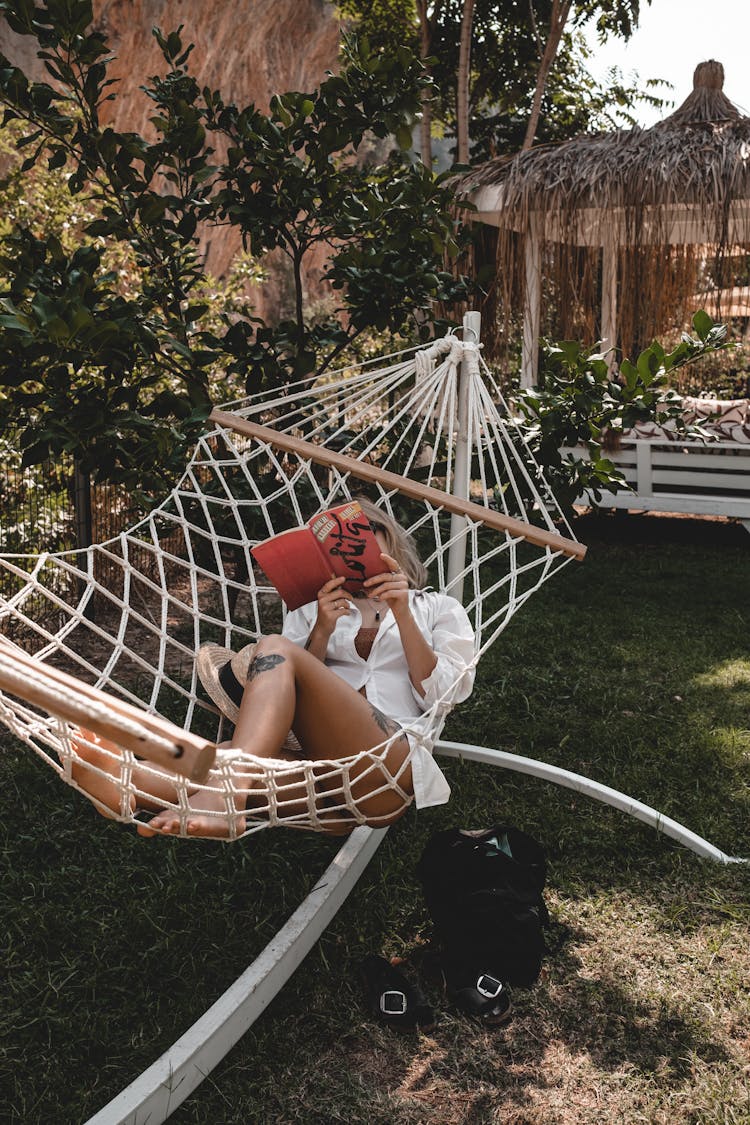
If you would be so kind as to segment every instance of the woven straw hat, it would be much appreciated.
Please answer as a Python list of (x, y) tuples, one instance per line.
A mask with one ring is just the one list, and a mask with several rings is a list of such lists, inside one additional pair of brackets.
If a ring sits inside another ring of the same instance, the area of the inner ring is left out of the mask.
[(214, 643), (206, 643), (199, 648), (197, 656), (197, 670), (200, 681), (210, 698), (230, 721), (236, 724), (239, 716), (239, 710), (250, 664), (256, 647), (255, 643), (248, 644), (237, 652)]

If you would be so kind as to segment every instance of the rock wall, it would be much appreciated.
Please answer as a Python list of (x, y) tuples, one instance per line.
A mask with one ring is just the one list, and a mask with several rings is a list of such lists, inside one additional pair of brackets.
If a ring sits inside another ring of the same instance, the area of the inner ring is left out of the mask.
[[(195, 43), (189, 67), (200, 83), (220, 90), (225, 100), (267, 109), (272, 94), (292, 90), (312, 90), (337, 63), (340, 29), (334, 6), (326, 0), (234, 0), (230, 3), (217, 4), (201, 0), (94, 0), (95, 23), (107, 36), (116, 59), (110, 66), (110, 77), (119, 79), (116, 102), (108, 103), (114, 127), (147, 134), (153, 106), (139, 88), (146, 77), (160, 72), (164, 64), (151, 30), (156, 25), (166, 33), (184, 24), (183, 41)], [(28, 38), (13, 34), (0, 16), (0, 50), (36, 80), (46, 77), (42, 63), (36, 59)], [(239, 245), (232, 232), (220, 229), (206, 233), (203, 245), (208, 270), (221, 277)], [(269, 261), (270, 281), (254, 296), (262, 313), (284, 312), (288, 289), (281, 261)], [(324, 295), (320, 280), (322, 258), (309, 264), (307, 277), (309, 297), (314, 300)]]

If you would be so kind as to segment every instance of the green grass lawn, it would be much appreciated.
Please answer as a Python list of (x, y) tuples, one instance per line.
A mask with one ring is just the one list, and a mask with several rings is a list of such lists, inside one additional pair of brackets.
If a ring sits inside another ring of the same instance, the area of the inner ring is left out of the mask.
[[(626, 816), (551, 784), (472, 764), (445, 763), (455, 794), (447, 807), (409, 813), (391, 831), (343, 910), (272, 1006), (172, 1119), (177, 1125), (358, 1122), (392, 1125), (750, 1122), (750, 869), (705, 862)], [(101, 817), (30, 753), (5, 738), (2, 757), (2, 937), (7, 971), (0, 990), (0, 1120), (77, 1125), (102, 1106), (189, 1027), (250, 962), (312, 885), (339, 845), (315, 836), (269, 830), (230, 846), (214, 842), (146, 841)], [(522, 609), (483, 662), (475, 694), (452, 718), (446, 736), (535, 756), (591, 776), (656, 806), (732, 854), (750, 854), (750, 612), (748, 605), (750, 537), (741, 527), (716, 521), (631, 517), (580, 518), (576, 533), (591, 546), (585, 563), (569, 565)], [(435, 980), (422, 982), (442, 1014), (434, 1033), (397, 1035), (372, 1022), (364, 1006), (355, 965), (369, 951), (418, 957), (430, 930), (413, 867), (429, 834), (445, 826), (481, 827), (497, 821), (513, 822), (542, 841), (550, 859), (549, 906), (570, 935), (533, 990), (515, 993), (515, 1020), (491, 1034), (454, 1013)]]

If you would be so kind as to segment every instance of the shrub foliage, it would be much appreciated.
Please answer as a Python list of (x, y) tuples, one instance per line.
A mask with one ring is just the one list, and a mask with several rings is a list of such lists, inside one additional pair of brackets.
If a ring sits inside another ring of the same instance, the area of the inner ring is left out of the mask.
[[(13, 0), (0, 7), (13, 31), (35, 38), (52, 82), (30, 82), (20, 69), (0, 55), (0, 100), (5, 106), (4, 124), (17, 123), (22, 176), (45, 162), (48, 172), (63, 174), (72, 197), (86, 195), (93, 211), (76, 245), (18, 222), (0, 246), (4, 279), (0, 293), (0, 427), (19, 426), (26, 465), (68, 451), (88, 471), (134, 488), (163, 489), (184, 463), (185, 453), (210, 412), (210, 379), (217, 370), (250, 390), (322, 370), (367, 330), (399, 332), (413, 318), (426, 329), (435, 301), (451, 302), (464, 288), (441, 265), (456, 250), (449, 187), (406, 155), (428, 77), (422, 65), (406, 47), (388, 55), (371, 51), (367, 41), (347, 44), (342, 73), (328, 76), (312, 94), (293, 92), (274, 98), (269, 114), (225, 102), (220, 92), (199, 86), (187, 67), (191, 51), (180, 31), (154, 32), (164, 59), (165, 75), (150, 78), (142, 88), (153, 104), (154, 140), (106, 125), (106, 103), (118, 96), (108, 73), (109, 49), (105, 35), (92, 28), (92, 0)], [(217, 318), (205, 296), (206, 280), (197, 247), (200, 230), (213, 223), (231, 224), (255, 258), (276, 247), (289, 259), (295, 287), (294, 315), (275, 324), (267, 324), (236, 304)], [(302, 289), (303, 261), (321, 243), (328, 249), (327, 279), (338, 300), (321, 318), (307, 318)], [(113, 246), (123, 246), (138, 272), (137, 292), (127, 291), (107, 255)], [(367, 162), (373, 139), (395, 138), (400, 148), (379, 162)]]

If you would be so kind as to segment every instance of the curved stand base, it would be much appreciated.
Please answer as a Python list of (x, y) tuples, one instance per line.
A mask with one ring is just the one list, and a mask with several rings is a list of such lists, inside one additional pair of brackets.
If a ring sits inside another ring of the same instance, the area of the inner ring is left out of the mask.
[(680, 824), (647, 805), (607, 786), (556, 766), (511, 753), (479, 746), (439, 740), (434, 747), (436, 753), (448, 756), (463, 758), (534, 776), (574, 790), (616, 808), (641, 821), (679, 842), (702, 857), (726, 864), (749, 862), (746, 858), (730, 856)]
[(262, 1013), (301, 962), (340, 908), (385, 836), (387, 830), (359, 827), (353, 831), (306, 898), (251, 965), (199, 1020), (152, 1065), (88, 1121), (88, 1125), (159, 1125), (185, 1100)]
[[(85, 1124), (94, 1125), (159, 1125), (188, 1097), (267, 1007), (335, 915), (388, 831), (357, 828), (342, 846), (337, 855), (302, 904), (248, 969), (180, 1039), (140, 1076)], [(702, 857), (726, 864), (749, 862), (744, 858), (730, 856), (688, 829), (654, 809), (607, 786), (551, 764), (486, 747), (440, 740), (435, 745), (436, 753), (475, 761), (541, 778), (603, 802), (647, 824), (680, 843)]]

